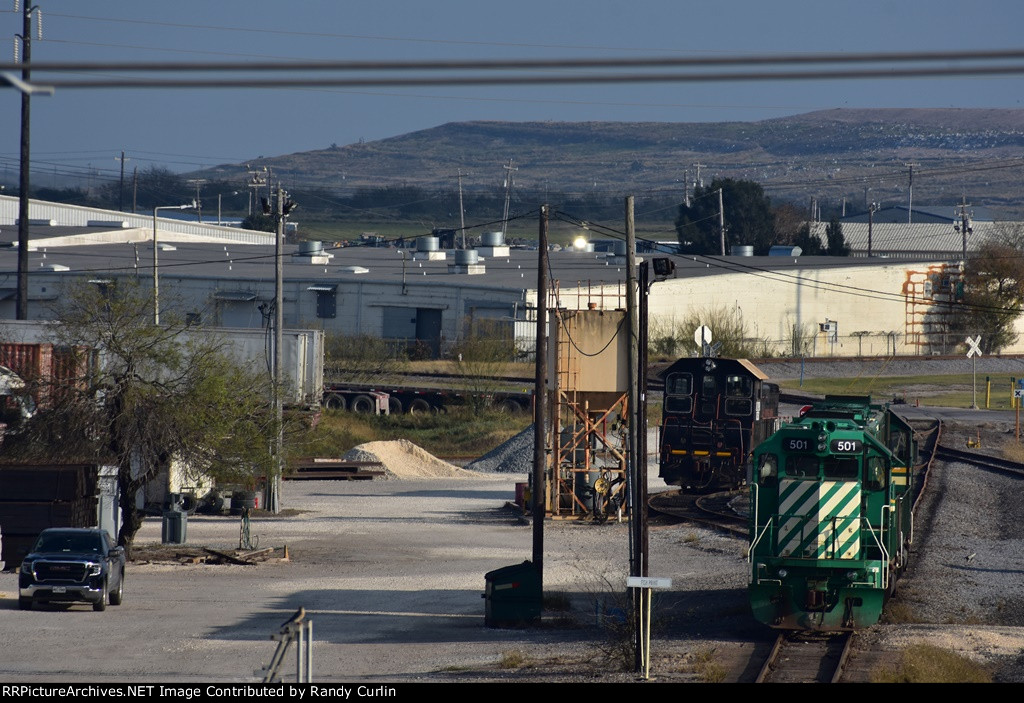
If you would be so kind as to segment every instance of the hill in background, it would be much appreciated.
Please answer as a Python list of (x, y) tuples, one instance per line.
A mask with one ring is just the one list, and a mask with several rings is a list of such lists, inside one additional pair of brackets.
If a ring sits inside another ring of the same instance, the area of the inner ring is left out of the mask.
[[(514, 160), (516, 197), (536, 204), (553, 192), (578, 196), (683, 195), (683, 182), (695, 180), (697, 162), (705, 184), (716, 176), (747, 179), (762, 183), (773, 200), (840, 202), (844, 197), (853, 210), (863, 210), (867, 200), (886, 205), (907, 203), (908, 163), (914, 163), (914, 204), (951, 205), (965, 198), (975, 205), (986, 205), (1004, 217), (1024, 215), (1019, 186), (1024, 170), (1024, 110), (992, 109), (838, 109), (754, 122), (698, 123), (548, 122), (453, 122), (387, 139), (250, 161), (250, 167), (269, 167), (286, 187), (317, 187), (347, 193), (362, 187), (413, 185), (433, 190), (454, 191), (459, 170), (466, 190), (499, 193), (509, 158)], [(218, 179), (244, 178), (244, 163), (204, 170), (196, 175)]]

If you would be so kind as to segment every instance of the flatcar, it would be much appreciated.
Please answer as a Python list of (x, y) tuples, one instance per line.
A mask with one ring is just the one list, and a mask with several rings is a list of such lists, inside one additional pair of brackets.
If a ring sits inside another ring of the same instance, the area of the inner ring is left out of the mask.
[(767, 376), (748, 360), (707, 357), (679, 359), (663, 372), (664, 394), (662, 417), (659, 434), (659, 475), (668, 485), (677, 485), (687, 491), (702, 492), (733, 489), (744, 484), (747, 474), (747, 465), (754, 447), (778, 428), (779, 386), (766, 382)]
[(912, 428), (886, 405), (872, 404), (869, 396), (827, 396), (756, 447), (750, 480), (749, 598), (755, 619), (773, 628), (815, 631), (844, 631), (869, 626), (880, 618), (885, 601), (906, 564), (913, 535), (912, 505), (915, 489), (916, 445)]

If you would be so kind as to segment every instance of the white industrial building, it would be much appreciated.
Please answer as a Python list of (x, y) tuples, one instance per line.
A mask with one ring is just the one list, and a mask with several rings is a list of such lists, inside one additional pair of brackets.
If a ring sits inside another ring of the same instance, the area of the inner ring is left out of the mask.
[[(742, 316), (751, 335), (772, 341), (779, 353), (791, 352), (794, 333), (815, 337), (810, 352), (816, 355), (951, 353), (962, 340), (949, 339), (943, 329), (954, 299), (961, 263), (945, 251), (903, 258), (765, 257), (676, 257), (676, 278), (652, 285), (649, 299), (652, 326), (667, 326), (682, 320), (690, 310), (734, 310)], [(421, 250), (380, 247), (326, 247), (309, 242), (284, 247), (284, 327), (313, 328), (345, 335), (363, 335), (416, 342), (427, 355), (441, 355), (479, 319), (504, 325), (525, 348), (531, 345), (537, 283), (537, 251), (507, 248), (494, 239), (475, 252), (441, 251), (419, 241)], [(160, 219), (158, 223), (158, 271), (162, 309), (173, 309), (204, 326), (262, 328), (273, 315), (275, 254), (272, 235), (213, 225)], [(66, 284), (86, 280), (102, 286), (133, 280), (150, 287), (153, 274), (153, 217), (33, 202), (29, 286), (29, 319), (52, 319)], [(623, 303), (625, 258), (591, 251), (551, 251), (551, 271), (561, 306), (571, 309), (620, 307)], [(13, 318), (16, 285), (17, 199), (0, 196), (0, 318)], [(1023, 340), (1005, 352), (1024, 352)]]

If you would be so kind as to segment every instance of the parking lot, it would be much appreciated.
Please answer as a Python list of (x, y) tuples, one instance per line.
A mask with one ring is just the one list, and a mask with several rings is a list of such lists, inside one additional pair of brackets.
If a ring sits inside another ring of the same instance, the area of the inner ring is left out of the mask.
[[(44, 607), (25, 612), (17, 610), (17, 575), (0, 573), (0, 616), (7, 634), (0, 642), (0, 679), (7, 681), (254, 681), (254, 671), (267, 664), (276, 645), (269, 638), (301, 605), (314, 622), (314, 680), (402, 682), (421, 679), (437, 672), (490, 666), (509, 650), (525, 650), (542, 657), (545, 652), (586, 652), (594, 632), (587, 627), (595, 599), (605, 609), (609, 582), (621, 588), (628, 567), (627, 526), (547, 522), (545, 545), (545, 590), (569, 593), (580, 626), (501, 630), (483, 627), (485, 572), (531, 558), (532, 527), (504, 507), (522, 476), (508, 474), (460, 479), (353, 482), (285, 482), (282, 507), (297, 514), (253, 520), (252, 531), (262, 547), (289, 547), (290, 561), (272, 560), (255, 566), (187, 564), (128, 564), (124, 604), (100, 613), (83, 604), (66, 609)], [(222, 549), (238, 547), (240, 519), (193, 515), (188, 522), (188, 543)], [(160, 519), (147, 519), (137, 543), (160, 542)], [(740, 586), (743, 574), (739, 552), (724, 557)], [(284, 680), (294, 680), (294, 655), (289, 655), (283, 670)], [(683, 561), (658, 573), (687, 569)], [(654, 537), (651, 550), (670, 536)]]

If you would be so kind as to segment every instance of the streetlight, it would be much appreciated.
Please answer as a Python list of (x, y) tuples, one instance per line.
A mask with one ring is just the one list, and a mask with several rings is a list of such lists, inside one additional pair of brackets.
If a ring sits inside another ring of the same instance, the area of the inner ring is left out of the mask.
[(192, 209), (196, 207), (195, 200), (189, 204), (173, 206), (164, 206), (154, 207), (153, 214), (153, 230), (152, 247), (153, 270), (152, 274), (153, 278), (153, 313), (154, 325), (159, 325), (159, 290), (158, 267), (158, 240), (157, 219), (159, 210), (181, 210)]

